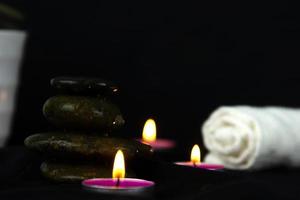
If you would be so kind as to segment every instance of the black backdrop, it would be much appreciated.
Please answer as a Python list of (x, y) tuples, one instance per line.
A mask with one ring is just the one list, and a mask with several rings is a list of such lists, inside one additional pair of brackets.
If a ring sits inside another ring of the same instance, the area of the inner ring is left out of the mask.
[(39, 1), (28, 0), (14, 2), (27, 13), (26, 28), (29, 34), (20, 80), (20, 86), (10, 144), (21, 144), (26, 136), (32, 133), (53, 129), (43, 117), (41, 110), (44, 101), (55, 92), (49, 88), (49, 79), (56, 76), (67, 75), (100, 77), (116, 81), (121, 86), (121, 94), (117, 100), (128, 122), (122, 133), (130, 136), (138, 136), (146, 119), (151, 116), (157, 120), (160, 135), (183, 141), (200, 140), (200, 125), (213, 109), (221, 105), (233, 105), (237, 104), (299, 106), (300, 102), (299, 46), (300, 22), (297, 7), (286, 2), (268, 4), (264, 3), (238, 3), (231, 1), (203, 1), (194, 4), (183, 1), (178, 2), (113, 1)]

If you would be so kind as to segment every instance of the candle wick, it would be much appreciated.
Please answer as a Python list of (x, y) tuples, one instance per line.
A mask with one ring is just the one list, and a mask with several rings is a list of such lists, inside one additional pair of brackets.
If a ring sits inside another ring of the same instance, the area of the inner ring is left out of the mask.
[(119, 187), (120, 185), (120, 178), (117, 178), (116, 187)]
[(193, 162), (193, 166), (196, 167), (197, 167), (196, 162)]

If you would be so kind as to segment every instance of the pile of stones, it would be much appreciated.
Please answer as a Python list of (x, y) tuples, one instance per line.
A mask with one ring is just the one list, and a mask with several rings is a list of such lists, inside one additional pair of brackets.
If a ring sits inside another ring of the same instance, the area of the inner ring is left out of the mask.
[[(152, 155), (152, 151), (151, 147), (134, 140), (110, 136), (114, 131), (121, 128), (125, 122), (119, 108), (110, 100), (112, 96), (118, 93), (118, 87), (113, 83), (100, 79), (92, 79), (65, 77), (59, 77), (51, 80), (51, 85), (59, 94), (48, 99), (43, 106), (43, 113), (45, 118), (59, 130), (55, 131), (35, 134), (26, 138), (24, 142), (25, 146), (44, 155), (45, 160), (41, 165), (41, 171), (44, 176), (52, 180), (59, 181), (80, 181), (84, 179), (98, 177), (111, 177), (113, 161), (116, 152), (120, 149), (124, 152), (127, 163), (140, 157), (147, 157)], [(134, 173), (129, 170), (127, 174), (130, 177), (134, 177)]]

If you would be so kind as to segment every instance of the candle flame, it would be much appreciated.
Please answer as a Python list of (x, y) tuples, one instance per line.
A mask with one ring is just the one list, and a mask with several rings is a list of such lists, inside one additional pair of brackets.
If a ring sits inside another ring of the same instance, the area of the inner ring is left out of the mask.
[(112, 177), (115, 178), (119, 179), (121, 178), (125, 178), (125, 164), (123, 152), (120, 150), (118, 150), (115, 156), (113, 167)]
[(156, 125), (154, 120), (152, 119), (148, 119), (145, 124), (144, 126), (142, 135), (143, 141), (148, 142), (154, 142), (156, 139)]
[(196, 144), (195, 144), (192, 149), (191, 154), (191, 162), (195, 164), (199, 164), (201, 162), (201, 158), (200, 158), (201, 156), (200, 149), (198, 145)]

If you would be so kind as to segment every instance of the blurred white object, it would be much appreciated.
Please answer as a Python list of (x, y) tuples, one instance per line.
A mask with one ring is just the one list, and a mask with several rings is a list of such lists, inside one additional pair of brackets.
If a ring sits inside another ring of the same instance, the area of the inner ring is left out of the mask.
[(4, 145), (8, 137), (12, 115), (14, 111), (15, 94), (18, 82), (18, 75), (23, 53), (24, 45), (26, 37), (26, 32), (19, 30), (0, 30), (0, 148)]
[(208, 148), (209, 152), (205, 159), (205, 162), (219, 164), (223, 164), (225, 167), (233, 169), (259, 169), (271, 167), (278, 165), (282, 165), (290, 167), (300, 167), (300, 109), (285, 108), (279, 107), (263, 107), (263, 108), (243, 106), (233, 106), (231, 107), (221, 107), (214, 111), (208, 119), (203, 125), (202, 129), (204, 144)]

